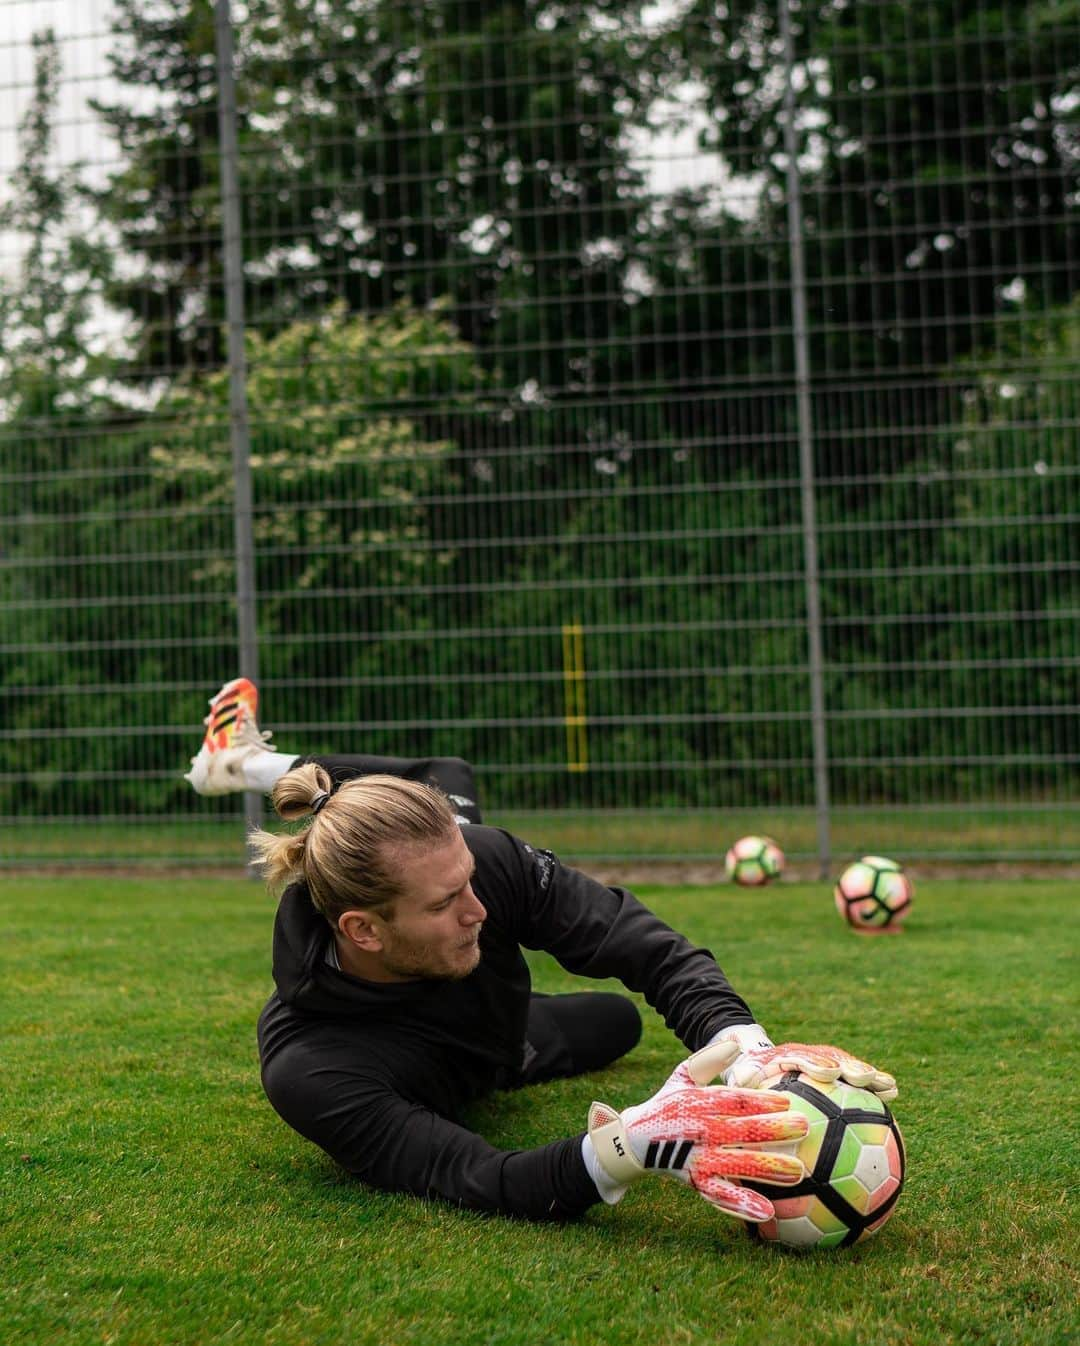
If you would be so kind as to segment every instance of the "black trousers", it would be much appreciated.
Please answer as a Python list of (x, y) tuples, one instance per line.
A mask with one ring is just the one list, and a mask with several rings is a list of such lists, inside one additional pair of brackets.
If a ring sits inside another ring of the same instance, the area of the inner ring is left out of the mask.
[(414, 759), (369, 755), (312, 755), (299, 758), (297, 765), (312, 762), (327, 770), (335, 786), (354, 778), (371, 774), (386, 774), (435, 786), (448, 796), (456, 814), (468, 822), (479, 824), (482, 820), (472, 765), (463, 759), (452, 757), (438, 757)]
[[(582, 992), (555, 996), (532, 993), (521, 1072), (505, 1081), (507, 1088), (572, 1076), (606, 1067), (638, 1045), (642, 1029), (640, 1014), (631, 1000), (611, 992)], [(412, 759), (367, 755), (312, 756), (301, 758), (300, 762), (314, 762), (326, 769), (335, 786), (365, 774), (387, 774), (435, 786), (447, 795), (459, 819), (473, 824), (482, 822), (472, 766), (462, 758), (428, 758)]]
[(642, 1029), (640, 1014), (632, 1001), (619, 994), (607, 992), (586, 992), (557, 995), (546, 995), (534, 992), (530, 1003), (523, 1064), (518, 1078), (507, 1082), (511, 1088), (557, 1078), (567, 1078), (608, 1066), (634, 1048), (640, 1040)]

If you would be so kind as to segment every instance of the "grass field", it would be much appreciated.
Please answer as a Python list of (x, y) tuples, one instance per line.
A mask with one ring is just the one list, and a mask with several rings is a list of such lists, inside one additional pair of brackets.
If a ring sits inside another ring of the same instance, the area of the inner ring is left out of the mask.
[[(604, 811), (603, 809), (493, 813), (487, 820), (578, 862), (642, 859), (721, 862), (729, 844), (741, 835), (764, 832), (777, 838), (789, 858), (816, 875), (816, 818), (813, 809)], [(1031, 868), (1080, 863), (1080, 814), (1076, 805), (1002, 806), (979, 808), (950, 807), (894, 809), (836, 809), (831, 820), (832, 852), (838, 863), (870, 851), (897, 856), (910, 865), (941, 861), (1024, 862)], [(0, 827), (0, 855), (8, 865), (167, 865), (244, 865), (244, 823), (241, 802), (232, 800), (231, 815), (195, 814), (183, 819), (144, 818), (133, 823), (57, 818), (54, 823), (20, 821)], [(267, 804), (268, 824), (276, 822)]]
[[(633, 1190), (618, 1209), (597, 1208), (576, 1225), (536, 1227), (363, 1189), (278, 1121), (260, 1094), (253, 1024), (268, 990), (272, 901), (252, 882), (12, 877), (0, 884), (0, 993), (2, 1110), (0, 1340), (6, 1346), (268, 1343), (283, 1346), (555, 1345), (916, 1346), (1067, 1343), (1079, 1339), (1076, 1191), (1078, 1145), (1076, 899), (1072, 885), (1050, 882), (921, 884), (907, 932), (895, 939), (865, 940), (844, 930), (823, 885), (786, 883), (760, 894), (725, 888), (641, 890), (661, 916), (711, 948), (774, 1035), (837, 1041), (896, 1071), (903, 1091), (895, 1107), (909, 1147), (908, 1184), (892, 1220), (875, 1239), (848, 1251), (801, 1255), (758, 1246), (684, 1187), (655, 1181)], [(683, 1050), (648, 1010), (645, 1040), (630, 1058), (600, 1075), (496, 1096), (475, 1110), (473, 1124), (500, 1146), (525, 1146), (579, 1131), (593, 1096), (624, 1105), (652, 1093)], [(533, 959), (538, 989), (579, 987), (546, 956)]]

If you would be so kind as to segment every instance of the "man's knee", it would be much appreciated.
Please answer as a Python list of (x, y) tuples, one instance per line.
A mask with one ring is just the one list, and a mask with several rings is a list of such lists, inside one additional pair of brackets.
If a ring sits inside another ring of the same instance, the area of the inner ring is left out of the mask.
[(582, 993), (575, 1012), (562, 1016), (562, 1026), (577, 1073), (604, 1068), (620, 1058), (637, 1046), (642, 1034), (641, 1016), (635, 1004), (622, 994), (604, 992)]
[(641, 1040), (643, 1028), (641, 1015), (636, 1005), (624, 996), (611, 994), (611, 1042), (614, 1049), (612, 1059), (617, 1059), (635, 1048)]

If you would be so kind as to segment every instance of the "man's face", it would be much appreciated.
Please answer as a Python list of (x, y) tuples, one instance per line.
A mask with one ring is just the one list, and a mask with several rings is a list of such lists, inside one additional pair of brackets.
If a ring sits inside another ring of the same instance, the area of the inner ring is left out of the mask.
[(379, 921), (378, 933), (383, 945), (379, 962), (390, 980), (435, 979), (460, 979), (470, 974), (480, 961), (479, 932), (487, 914), (472, 889), (471, 880), (477, 864), (457, 828), (451, 837), (431, 850), (415, 846), (403, 847), (394, 858), (402, 891), (394, 905), (392, 918)]

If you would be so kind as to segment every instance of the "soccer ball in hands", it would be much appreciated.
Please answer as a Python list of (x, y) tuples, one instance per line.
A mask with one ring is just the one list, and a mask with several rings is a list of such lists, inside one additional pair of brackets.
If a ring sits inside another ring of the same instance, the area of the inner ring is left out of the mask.
[(764, 836), (745, 836), (734, 843), (728, 851), (725, 860), (725, 870), (730, 879), (743, 886), (761, 886), (779, 876), (784, 866), (784, 854), (774, 840)]
[(852, 928), (860, 933), (873, 934), (898, 932), (910, 909), (913, 893), (913, 884), (896, 862), (879, 856), (866, 856), (843, 870), (834, 890), (834, 899), (838, 910)]
[(807, 1117), (810, 1130), (805, 1138), (780, 1147), (800, 1157), (808, 1174), (796, 1187), (781, 1189), (746, 1182), (772, 1199), (776, 1217), (762, 1224), (748, 1226), (751, 1234), (765, 1241), (799, 1249), (844, 1247), (875, 1234), (892, 1214), (904, 1183), (905, 1153), (902, 1135), (888, 1107), (874, 1094), (839, 1081), (829, 1084), (814, 1082), (796, 1073), (787, 1073), (765, 1085), (788, 1096), (791, 1110)]

